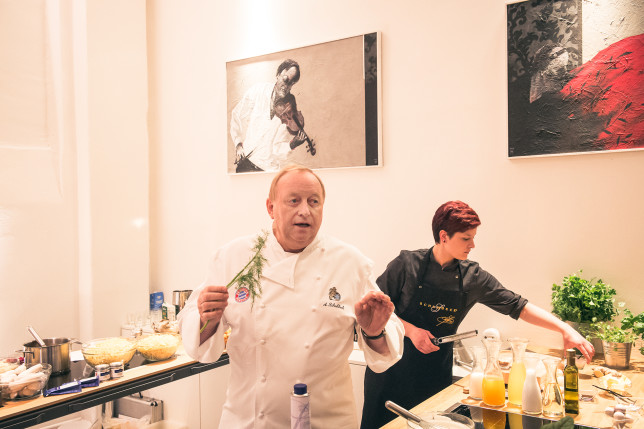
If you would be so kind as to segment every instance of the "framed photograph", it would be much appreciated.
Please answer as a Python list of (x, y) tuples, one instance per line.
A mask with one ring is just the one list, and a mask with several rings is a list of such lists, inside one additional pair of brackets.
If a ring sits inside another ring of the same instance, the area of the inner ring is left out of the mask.
[(382, 166), (380, 103), (380, 33), (376, 32), (226, 63), (228, 132), (227, 137), (227, 170), (229, 174), (277, 171), (286, 164), (294, 162), (314, 169)]
[(620, 0), (595, 3), (578, 0), (538, 0), (507, 4), (508, 102), (508, 156), (515, 157), (643, 149), (644, 145), (644, 15), (641, 6)]

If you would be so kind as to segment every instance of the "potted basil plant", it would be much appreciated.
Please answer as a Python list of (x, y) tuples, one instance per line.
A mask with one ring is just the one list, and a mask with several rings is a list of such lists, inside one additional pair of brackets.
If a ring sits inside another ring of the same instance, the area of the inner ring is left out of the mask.
[[(583, 335), (587, 336), (592, 333), (591, 324), (601, 322), (609, 322), (614, 320), (618, 313), (615, 304), (616, 290), (599, 279), (585, 279), (581, 277), (582, 269), (578, 272), (564, 277), (561, 285), (553, 284), (551, 301), (554, 314), (569, 324)], [(593, 344), (597, 352), (601, 351), (602, 344), (598, 339), (593, 339)]]
[[(621, 369), (625, 369), (629, 368), (632, 345), (637, 338), (637, 334), (634, 330), (635, 317), (628, 309), (624, 309), (625, 317), (623, 317), (620, 323), (614, 322), (599, 322), (591, 324), (591, 330), (592, 334), (588, 335), (601, 339), (606, 366), (610, 368)], [(620, 303), (619, 306), (623, 307), (625, 303)]]

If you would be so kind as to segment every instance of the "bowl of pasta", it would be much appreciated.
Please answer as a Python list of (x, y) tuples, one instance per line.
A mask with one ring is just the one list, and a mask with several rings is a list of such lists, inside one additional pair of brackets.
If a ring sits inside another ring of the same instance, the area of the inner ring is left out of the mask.
[(124, 365), (130, 362), (136, 352), (136, 341), (132, 339), (119, 337), (111, 337), (107, 338), (98, 338), (82, 345), (81, 350), (86, 363), (93, 367), (100, 364), (109, 364), (113, 362), (122, 362)]
[(169, 359), (173, 357), (181, 341), (180, 335), (170, 332), (163, 333), (155, 333), (139, 338), (136, 345), (136, 349), (147, 361), (160, 361)]

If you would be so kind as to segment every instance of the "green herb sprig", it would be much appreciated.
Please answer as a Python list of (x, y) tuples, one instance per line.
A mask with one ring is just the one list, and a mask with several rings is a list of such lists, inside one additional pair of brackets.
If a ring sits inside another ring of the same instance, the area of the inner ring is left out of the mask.
[[(248, 262), (235, 276), (226, 286), (228, 290), (235, 282), (237, 285), (236, 290), (245, 285), (249, 289), (249, 293), (251, 298), (251, 310), (253, 306), (255, 299), (261, 296), (262, 293), (260, 280), (263, 267), (266, 260), (261, 251), (265, 246), (269, 231), (263, 230), (261, 235), (257, 236), (253, 249), (255, 252), (253, 256)], [(209, 321), (207, 320), (200, 330), (201, 334), (207, 326)]]

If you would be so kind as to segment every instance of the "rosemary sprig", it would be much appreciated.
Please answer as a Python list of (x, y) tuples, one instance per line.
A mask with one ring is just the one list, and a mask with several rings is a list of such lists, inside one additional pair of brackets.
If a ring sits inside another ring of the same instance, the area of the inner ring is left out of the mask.
[[(245, 285), (249, 290), (251, 301), (251, 310), (256, 298), (261, 296), (262, 293), (260, 280), (263, 266), (266, 261), (261, 252), (266, 243), (268, 232), (269, 231), (263, 230), (261, 235), (257, 236), (253, 249), (255, 252), (253, 256), (243, 268), (235, 276), (226, 286), (228, 290), (233, 284), (237, 283), (236, 290)], [(208, 324), (208, 319), (200, 330), (201, 334)]]

